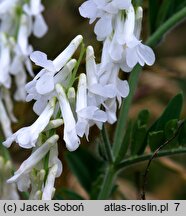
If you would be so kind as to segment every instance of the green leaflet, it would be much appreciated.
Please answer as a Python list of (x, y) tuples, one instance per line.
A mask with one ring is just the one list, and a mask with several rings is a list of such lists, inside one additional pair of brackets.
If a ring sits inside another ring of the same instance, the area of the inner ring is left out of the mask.
[(183, 104), (183, 93), (182, 95), (181, 93), (177, 95), (170, 101), (162, 114), (158, 120), (157, 118), (157, 120), (150, 129), (150, 131), (155, 131), (164, 129), (167, 122), (173, 119), (179, 119), (181, 111)]
[(132, 131), (131, 142), (131, 155), (133, 155), (140, 154), (141, 150), (141, 149), (145, 149), (146, 145), (144, 141), (145, 141), (146, 136), (147, 132), (147, 125), (150, 115), (149, 111), (147, 110), (142, 110), (138, 115), (137, 119), (134, 124), (134, 126)]
[[(174, 133), (177, 128), (177, 124), (178, 120), (176, 120), (180, 118), (180, 115), (183, 103), (183, 96), (182, 94), (178, 94), (170, 101), (160, 117), (159, 117), (151, 127), (148, 132), (147, 139), (152, 151), (153, 151), (156, 149), (166, 141), (172, 137)], [(155, 136), (155, 140), (153, 142), (152, 140)], [(158, 139), (158, 135), (160, 136)], [(153, 137), (148, 137), (151, 136)], [(164, 133), (164, 137), (163, 135)], [(149, 140), (150, 138), (150, 142)], [(156, 144), (155, 142), (156, 140)]]
[(147, 143), (150, 147), (152, 151), (155, 151), (159, 146), (163, 144), (165, 139), (164, 138), (164, 131), (162, 130), (158, 131), (151, 132), (148, 134), (148, 138)]
[(186, 6), (186, 0), (161, 0), (163, 1), (157, 0), (149, 0), (149, 23), (150, 31), (151, 35), (153, 33), (165, 22), (177, 12)]

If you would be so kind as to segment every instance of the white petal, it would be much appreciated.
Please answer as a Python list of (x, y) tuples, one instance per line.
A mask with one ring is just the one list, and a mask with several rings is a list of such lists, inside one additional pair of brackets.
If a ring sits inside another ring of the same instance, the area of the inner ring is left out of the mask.
[(111, 84), (110, 84), (103, 86), (100, 84), (97, 84), (93, 85), (88, 88), (90, 92), (91, 92), (98, 95), (108, 98), (112, 98), (116, 96), (116, 93), (115, 86), (114, 86)]
[(86, 70), (87, 78), (88, 86), (90, 86), (94, 84), (97, 84), (98, 80), (97, 81), (96, 70), (96, 65), (94, 53), (94, 50), (92, 46), (88, 46), (86, 52)]
[(49, 101), (45, 98), (42, 98), (38, 100), (34, 103), (33, 109), (34, 111), (37, 115), (41, 115), (41, 114), (46, 106), (48, 102)]
[(117, 43), (116, 38), (115, 40), (115, 36), (112, 40), (112, 43), (111, 41), (109, 52), (110, 56), (114, 62), (117, 62), (121, 60), (123, 51), (123, 46)]
[(102, 17), (98, 20), (98, 21), (95, 26), (94, 31), (96, 34), (99, 40), (103, 40), (108, 36), (111, 34), (112, 30), (112, 16), (108, 15), (106, 17), (106, 15)]
[(42, 200), (50, 200), (52, 199), (54, 184), (56, 176), (57, 170), (57, 165), (55, 164), (54, 166), (49, 169), (49, 171), (45, 185), (42, 196)]
[(155, 60), (155, 56), (153, 51), (150, 47), (146, 45), (140, 44), (138, 47), (138, 49), (140, 57), (142, 57), (146, 64), (150, 66), (154, 64)]
[(77, 112), (82, 109), (86, 107), (87, 107), (87, 82), (86, 75), (82, 73), (81, 75), (80, 73), (79, 80), (77, 93), (76, 108), (76, 112)]
[(124, 98), (128, 96), (129, 92), (129, 86), (127, 81), (126, 80), (122, 80), (118, 78), (117, 81), (117, 88), (120, 95)]
[(48, 30), (47, 24), (46, 23), (42, 15), (40, 14), (38, 14), (35, 18), (35, 20), (33, 28), (33, 33), (36, 37), (40, 38), (44, 36)]
[(44, 68), (45, 68), (50, 71), (55, 72), (56, 70), (54, 66), (52, 61), (47, 59), (47, 55), (45, 53), (38, 51), (34, 51), (36, 52), (31, 53), (30, 58), (35, 64)]
[(87, 18), (95, 18), (97, 13), (97, 10), (96, 5), (93, 1), (89, 0), (85, 2), (79, 7), (79, 11), (82, 17)]
[(21, 177), (17, 182), (18, 190), (22, 192), (24, 191), (28, 191), (29, 188), (31, 183), (30, 179), (29, 174), (24, 174), (26, 175), (22, 175)]
[(136, 49), (134, 48), (128, 48), (126, 51), (126, 62), (129, 67), (132, 68), (137, 64), (138, 60), (138, 56), (136, 52)]
[(63, 88), (60, 84), (57, 84), (56, 86), (56, 90), (59, 103), (62, 115), (64, 122), (64, 139), (66, 143), (66, 145), (69, 151), (73, 151), (77, 149), (79, 147), (80, 141), (77, 135), (75, 128), (75, 121), (70, 105)]
[(64, 51), (53, 60), (53, 63), (57, 71), (59, 71), (69, 60), (75, 52), (79, 46), (83, 39), (84, 38), (80, 35), (79, 35), (75, 37), (66, 48)]
[(43, 95), (48, 93), (54, 90), (54, 74), (50, 73), (52, 72), (48, 72), (46, 73), (42, 76), (40, 78), (37, 82), (36, 85), (36, 89), (38, 93)]

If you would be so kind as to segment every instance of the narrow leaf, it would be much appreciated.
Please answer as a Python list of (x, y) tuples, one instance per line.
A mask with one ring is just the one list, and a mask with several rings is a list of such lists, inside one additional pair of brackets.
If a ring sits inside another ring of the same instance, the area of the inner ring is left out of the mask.
[(147, 140), (149, 147), (150, 145), (151, 150), (154, 151), (161, 145), (163, 144), (165, 139), (164, 138), (164, 132), (162, 129), (161, 131), (151, 132), (149, 133), (148, 138), (148, 142)]

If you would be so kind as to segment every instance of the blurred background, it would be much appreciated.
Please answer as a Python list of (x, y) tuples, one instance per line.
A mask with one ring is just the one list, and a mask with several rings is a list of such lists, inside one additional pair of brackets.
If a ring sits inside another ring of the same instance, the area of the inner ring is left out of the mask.
[[(139, 111), (144, 108), (149, 110), (151, 114), (151, 123), (160, 115), (170, 99), (178, 93), (182, 91), (186, 98), (186, 21), (177, 25), (177, 27), (170, 32), (166, 36), (155, 49), (156, 61), (152, 67), (145, 67), (141, 74), (137, 91), (130, 112), (130, 118), (135, 119)], [(90, 44), (94, 46), (97, 62), (99, 62), (102, 44), (96, 41), (96, 37), (93, 31), (94, 25), (89, 25), (88, 20), (83, 18), (79, 14), (78, 8), (84, 1), (82, 0), (46, 0), (42, 2), (45, 6), (44, 16), (48, 25), (49, 29), (48, 33), (41, 39), (31, 38), (31, 42), (35, 50), (39, 50), (47, 53), (50, 60), (55, 58), (68, 44), (77, 34), (83, 35), (86, 45)], [(154, 160), (150, 169), (147, 188), (147, 199), (186, 199), (186, 154), (172, 157)], [(138, 199), (141, 178), (147, 163), (142, 163), (124, 171), (120, 175), (117, 182), (117, 189), (111, 199)], [(58, 132), (61, 137), (59, 144), (60, 159), (63, 161), (64, 170), (61, 177), (57, 179), (56, 186), (58, 192), (62, 194), (61, 198), (67, 198), (64, 192), (61, 192), (61, 188), (67, 188), (78, 193), (85, 199), (89, 199), (89, 196), (79, 183), (77, 179), (72, 173), (65, 159), (67, 153), (62, 140), (63, 133), (61, 128)], [(13, 125), (14, 132), (20, 128), (31, 124), (36, 119), (36, 115), (33, 113), (32, 108), (33, 103), (16, 103), (15, 109), (15, 113), (20, 122)], [(11, 146), (11, 156), (18, 167), (22, 161), (27, 158), (30, 152), (21, 149), (16, 145)], [(92, 128), (90, 135), (90, 143), (83, 140), (83, 146), (91, 151), (96, 157), (95, 138), (100, 136), (97, 128)], [(142, 39), (144, 42), (149, 35), (148, 24), (148, 2), (144, 0), (143, 4), (144, 12)], [(108, 126), (110, 133), (110, 137), (112, 137), (113, 129), (116, 125)], [(186, 116), (185, 104), (182, 113), (182, 118)], [(128, 74), (122, 74), (124, 78), (128, 79)], [(80, 72), (84, 72), (83, 62)], [(36, 66), (35, 70), (36, 74), (40, 70)]]

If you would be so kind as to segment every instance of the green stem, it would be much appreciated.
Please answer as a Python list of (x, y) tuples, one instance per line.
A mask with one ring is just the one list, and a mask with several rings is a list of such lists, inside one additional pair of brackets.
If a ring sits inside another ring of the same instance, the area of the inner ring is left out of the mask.
[(153, 46), (157, 44), (164, 34), (170, 30), (172, 28), (179, 22), (186, 18), (186, 7), (185, 7), (176, 13), (171, 17), (155, 31), (155, 33), (150, 36), (146, 43), (148, 45)]
[(107, 156), (108, 159), (111, 164), (113, 161), (113, 157), (111, 148), (111, 144), (109, 139), (107, 131), (104, 124), (103, 123), (103, 127), (101, 131), (102, 136), (103, 140), (104, 148), (106, 152)]
[(130, 91), (128, 96), (124, 101), (122, 104), (118, 120), (114, 136), (113, 148), (113, 152), (114, 158), (118, 158), (117, 157), (120, 151), (120, 147), (121, 148), (125, 133), (125, 129), (126, 127), (129, 110), (134, 95), (136, 90), (140, 72), (141, 71), (141, 67), (140, 65), (136, 65), (134, 69), (132, 71), (129, 78), (129, 83)]
[[(123, 160), (120, 164), (116, 165), (115, 169), (118, 171), (122, 169), (126, 168), (139, 163), (142, 162), (149, 160), (153, 155), (155, 153), (149, 153), (151, 154), (136, 156), (130, 157), (127, 159)], [(169, 150), (163, 150), (158, 153), (156, 157), (157, 158), (163, 157), (165, 156), (169, 156), (173, 155), (182, 154), (186, 153), (186, 147), (182, 147), (182, 148), (173, 149)]]
[(84, 43), (82, 41), (80, 55), (78, 60), (72, 73), (72, 77), (71, 78), (68, 86), (71, 87), (72, 87), (76, 79), (77, 72), (79, 68), (81, 62), (83, 58), (85, 51), (86, 51)]
[(98, 200), (102, 200), (107, 199), (110, 195), (113, 187), (112, 187), (116, 176), (116, 172), (113, 166), (111, 165), (107, 167), (103, 183), (103, 187), (102, 185), (101, 190), (98, 196)]

